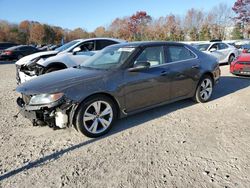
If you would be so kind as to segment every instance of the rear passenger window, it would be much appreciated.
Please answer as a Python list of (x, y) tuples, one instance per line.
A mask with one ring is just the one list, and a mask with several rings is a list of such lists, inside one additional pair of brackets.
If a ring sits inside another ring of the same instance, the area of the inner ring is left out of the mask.
[(170, 62), (181, 61), (195, 58), (195, 56), (191, 51), (186, 48), (182, 46), (169, 46), (168, 49), (168, 62)]
[(109, 40), (97, 40), (96, 43), (96, 50), (101, 50), (106, 47), (110, 45), (117, 44), (117, 42)]
[(82, 43), (80, 46), (77, 47), (80, 47), (81, 50), (79, 51), (83, 52), (90, 51), (94, 51), (95, 50), (94, 47), (95, 46), (94, 41), (90, 41)]

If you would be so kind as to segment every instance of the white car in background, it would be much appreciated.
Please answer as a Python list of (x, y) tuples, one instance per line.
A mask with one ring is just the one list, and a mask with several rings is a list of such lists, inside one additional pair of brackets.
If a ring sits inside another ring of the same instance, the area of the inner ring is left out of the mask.
[(239, 53), (238, 49), (233, 46), (228, 44), (224, 42), (218, 41), (212, 41), (208, 42), (204, 42), (193, 45), (195, 47), (199, 50), (211, 55), (217, 58), (220, 64), (225, 63), (226, 63), (230, 64), (239, 54)]
[(88, 58), (93, 55), (98, 51), (110, 45), (126, 42), (126, 41), (118, 39), (110, 38), (91, 38), (89, 39), (82, 39), (74, 40), (60, 47), (53, 51), (39, 52), (22, 58), (16, 62), (16, 68), (17, 72), (16, 77), (18, 84), (22, 83), (43, 74), (71, 67), (76, 66), (84, 62)]

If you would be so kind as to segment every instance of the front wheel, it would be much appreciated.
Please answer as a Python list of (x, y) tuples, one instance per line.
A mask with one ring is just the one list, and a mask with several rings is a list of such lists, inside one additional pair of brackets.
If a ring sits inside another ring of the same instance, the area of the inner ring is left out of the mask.
[(95, 138), (103, 135), (107, 133), (111, 128), (113, 124), (116, 119), (116, 114), (117, 112), (114, 104), (112, 100), (109, 98), (105, 96), (98, 96), (91, 98), (83, 103), (78, 111), (76, 122), (76, 126), (77, 130), (81, 132), (83, 134), (88, 137)]
[(198, 85), (196, 90), (195, 95), (193, 98), (194, 101), (200, 103), (204, 103), (206, 102), (211, 98), (213, 90), (213, 82), (211, 77), (209, 76), (204, 76), (200, 81)]

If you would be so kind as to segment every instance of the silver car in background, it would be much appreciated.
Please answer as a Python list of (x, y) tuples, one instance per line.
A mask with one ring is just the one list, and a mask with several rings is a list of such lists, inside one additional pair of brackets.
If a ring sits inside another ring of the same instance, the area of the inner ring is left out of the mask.
[(213, 41), (211, 42), (204, 42), (193, 45), (194, 47), (203, 52), (213, 56), (218, 60), (220, 64), (225, 63), (226, 63), (230, 64), (239, 54), (239, 53), (238, 49), (231, 45), (224, 42), (218, 41), (213, 42)]
[(71, 67), (79, 65), (87, 59), (98, 51), (110, 45), (126, 42), (126, 41), (118, 39), (110, 38), (91, 38), (89, 39), (82, 39), (74, 40), (58, 48), (53, 51), (48, 51), (36, 53), (25, 57), (21, 59), (16, 62), (16, 67), (17, 71), (16, 78), (18, 84), (23, 83), (40, 75)]

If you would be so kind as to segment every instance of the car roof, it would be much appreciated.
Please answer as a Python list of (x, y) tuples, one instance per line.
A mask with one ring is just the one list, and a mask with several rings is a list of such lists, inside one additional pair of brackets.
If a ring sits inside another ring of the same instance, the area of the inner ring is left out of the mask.
[(73, 41), (76, 41), (81, 42), (93, 40), (111, 40), (119, 43), (128, 42), (126, 40), (114, 38), (96, 37), (98, 38), (94, 38), (82, 39), (77, 39)]
[(15, 46), (5, 49), (8, 50), (13, 50), (17, 49), (21, 47), (30, 47), (34, 48), (34, 47), (27, 45), (17, 45), (19, 46)]
[(144, 47), (156, 45), (179, 45), (184, 46), (186, 45), (187, 47), (187, 44), (182, 43), (178, 42), (161, 41), (160, 41), (137, 41), (133, 42), (130, 42), (124, 43), (113, 45), (110, 47), (114, 46), (119, 47), (135, 47), (133, 48), (140, 47)]

